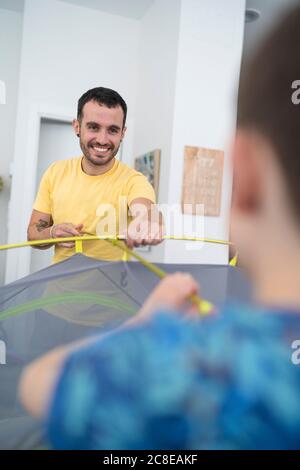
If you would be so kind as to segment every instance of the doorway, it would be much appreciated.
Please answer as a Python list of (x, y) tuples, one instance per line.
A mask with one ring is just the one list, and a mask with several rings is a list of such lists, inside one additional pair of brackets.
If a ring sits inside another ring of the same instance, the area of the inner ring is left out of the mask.
[[(81, 151), (78, 140), (75, 136), (71, 123), (72, 122), (63, 121), (55, 119), (41, 118), (40, 122), (40, 126), (37, 167), (35, 187), (35, 195), (37, 192), (42, 176), (49, 166), (56, 161), (75, 157), (81, 155)], [(51, 265), (54, 248), (52, 247), (46, 250), (31, 249), (30, 274)]]

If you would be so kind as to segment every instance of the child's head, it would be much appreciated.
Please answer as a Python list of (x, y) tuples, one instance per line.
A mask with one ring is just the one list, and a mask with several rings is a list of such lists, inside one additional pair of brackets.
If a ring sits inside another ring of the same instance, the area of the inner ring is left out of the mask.
[(299, 58), (300, 38), (300, 8), (298, 7), (276, 26), (241, 73), (238, 107), (238, 127), (233, 154), (234, 164), (234, 189), (232, 209), (232, 237), (239, 250), (242, 262), (255, 276), (257, 266), (261, 268), (286, 250), (295, 247), (300, 247), (300, 62)]

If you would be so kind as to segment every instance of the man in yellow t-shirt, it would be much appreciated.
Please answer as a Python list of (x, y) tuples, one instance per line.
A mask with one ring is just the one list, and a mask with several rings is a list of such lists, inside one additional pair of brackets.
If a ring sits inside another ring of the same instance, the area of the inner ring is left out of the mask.
[[(155, 196), (153, 188), (143, 175), (115, 159), (118, 149), (126, 131), (126, 123), (127, 105), (120, 95), (113, 90), (100, 87), (89, 90), (79, 99), (77, 117), (73, 122), (74, 129), (80, 140), (80, 146), (83, 153), (81, 157), (56, 162), (50, 166), (43, 176), (37, 194), (28, 228), (28, 240), (40, 240), (53, 238), (79, 236), (85, 233), (110, 236), (125, 235), (127, 245), (131, 248), (135, 246), (160, 243), (162, 239), (162, 222), (160, 214), (154, 210)], [(123, 251), (104, 241), (95, 240), (83, 242), (83, 251), (85, 255), (100, 259), (115, 260), (122, 259)], [(55, 245), (54, 262), (59, 262), (74, 254), (74, 242), (63, 242)], [(128, 225), (128, 229), (124, 232), (124, 214), (127, 222), (128, 209), (135, 217)], [(42, 249), (49, 248), (52, 244), (36, 247)], [(154, 218), (149, 216), (155, 214), (159, 216)], [(147, 223), (141, 228), (142, 221)]]

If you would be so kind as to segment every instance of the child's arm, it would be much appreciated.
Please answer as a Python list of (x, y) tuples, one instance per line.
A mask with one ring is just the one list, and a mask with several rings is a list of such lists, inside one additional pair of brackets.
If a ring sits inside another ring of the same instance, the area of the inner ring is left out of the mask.
[(34, 361), (25, 368), (21, 376), (19, 387), (19, 394), (21, 402), (27, 411), (32, 415), (36, 417), (41, 417), (45, 415), (60, 372), (66, 359), (70, 354), (78, 349), (82, 348), (99, 339), (98, 335), (87, 339), (74, 342), (66, 346), (58, 347), (39, 358)]
[[(73, 352), (78, 349), (86, 347), (90, 343), (100, 339), (98, 335), (94, 337), (75, 342), (55, 349), (36, 360), (26, 367), (22, 374), (19, 389), (20, 398), (22, 403), (29, 413), (37, 417), (45, 416), (60, 373), (64, 363), (68, 356)], [(126, 322), (121, 328), (132, 326), (147, 321), (161, 307), (165, 307), (171, 309), (178, 309), (182, 307), (191, 295), (197, 292), (198, 286), (195, 280), (189, 274), (178, 273), (168, 276), (160, 282), (145, 302), (139, 313), (133, 318)]]

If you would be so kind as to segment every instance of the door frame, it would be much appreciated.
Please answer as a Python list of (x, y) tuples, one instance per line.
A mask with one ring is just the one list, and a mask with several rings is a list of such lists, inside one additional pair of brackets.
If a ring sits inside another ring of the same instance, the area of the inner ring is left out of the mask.
[[(8, 244), (23, 242), (26, 235), (27, 227), (35, 196), (37, 170), (41, 123), (42, 119), (46, 119), (64, 123), (71, 123), (74, 118), (72, 111), (65, 109), (54, 108), (49, 105), (31, 105), (29, 111), (26, 129), (27, 137), (24, 150), (20, 156), (17, 152), (15, 147), (14, 159), (10, 171), (12, 179), (11, 190), (11, 200), (9, 201), (8, 220)], [(30, 273), (31, 253), (31, 248), (20, 248), (20, 249), (7, 250), (5, 276), (5, 283), (12, 282), (25, 276)], [(14, 234), (21, 234), (21, 238), (19, 238)], [(19, 137), (16, 133), (16, 142)]]

